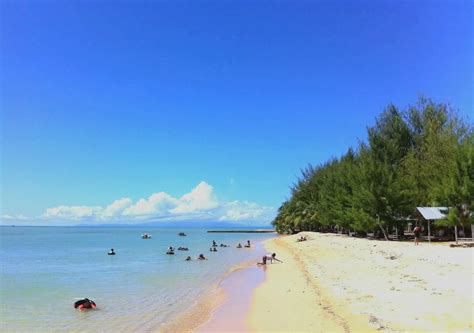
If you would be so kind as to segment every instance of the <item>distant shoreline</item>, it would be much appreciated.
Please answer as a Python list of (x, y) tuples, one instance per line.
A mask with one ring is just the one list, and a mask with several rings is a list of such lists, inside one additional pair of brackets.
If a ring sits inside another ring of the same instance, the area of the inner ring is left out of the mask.
[(207, 233), (276, 233), (276, 231), (271, 229), (259, 229), (255, 230), (208, 230)]

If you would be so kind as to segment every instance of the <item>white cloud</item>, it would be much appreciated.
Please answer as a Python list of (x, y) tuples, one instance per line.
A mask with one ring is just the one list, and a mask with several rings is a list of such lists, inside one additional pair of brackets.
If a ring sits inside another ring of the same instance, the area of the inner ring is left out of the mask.
[[(113, 221), (117, 223), (128, 223), (135, 220), (140, 222), (153, 221), (195, 221), (204, 220), (211, 221), (250, 222), (269, 223), (275, 215), (275, 208), (267, 207), (245, 201), (219, 201), (214, 192), (214, 188), (202, 180), (195, 188), (180, 197), (174, 197), (164, 191), (151, 194), (148, 198), (140, 198), (135, 202), (130, 198), (121, 198), (114, 201), (105, 207), (99, 206), (68, 206), (62, 205), (46, 209), (40, 218), (45, 221), (81, 221), (85, 222), (104, 221)], [(13, 219), (14, 217), (1, 216), (5, 219)]]
[(177, 200), (165, 192), (153, 193), (148, 199), (139, 199), (137, 203), (126, 209), (123, 213), (128, 216), (155, 215), (162, 215), (166, 213), (170, 208), (175, 207)]
[(223, 205), (223, 214), (219, 218), (219, 220), (224, 221), (241, 221), (245, 220), (250, 221), (270, 219), (271, 220), (275, 211), (272, 207), (261, 206), (255, 203), (235, 201), (231, 201), (233, 202), (228, 202)]
[(110, 217), (114, 217), (122, 214), (124, 210), (131, 206), (133, 202), (130, 198), (123, 198), (116, 200), (112, 203), (103, 209), (100, 213), (100, 215), (104, 218)]
[(98, 213), (102, 211), (102, 207), (98, 206), (66, 206), (62, 205), (55, 207), (46, 209), (45, 213), (42, 216), (43, 218), (48, 219), (52, 218), (67, 219), (77, 220), (94, 216)]
[(13, 215), (3, 214), (5, 215), (1, 215), (0, 218), (2, 220), (30, 220), (31, 218), (32, 217), (28, 217), (21, 214), (17, 215)]
[(184, 195), (180, 198), (177, 206), (170, 211), (171, 213), (176, 214), (196, 212), (209, 210), (218, 207), (218, 203), (213, 193), (213, 187), (202, 180), (191, 192)]

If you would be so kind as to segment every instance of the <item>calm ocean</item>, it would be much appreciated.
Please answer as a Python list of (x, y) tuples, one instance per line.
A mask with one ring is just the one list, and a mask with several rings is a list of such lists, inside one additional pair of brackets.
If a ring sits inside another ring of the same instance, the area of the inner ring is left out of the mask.
[[(208, 234), (205, 229), (136, 228), (128, 227), (114, 228), (108, 227), (0, 227), (0, 331), (141, 331), (156, 330), (191, 308), (199, 298), (205, 296), (234, 266), (259, 258), (264, 251), (259, 241), (275, 236), (271, 234)], [(73, 302), (86, 296), (97, 303), (99, 309), (81, 312), (73, 308)], [(168, 245), (189, 247), (189, 252), (176, 251), (174, 256), (165, 255)], [(227, 249), (218, 247), (218, 252), (212, 253), (208, 250), (213, 240), (230, 245)], [(245, 243), (248, 239), (255, 245), (250, 249), (236, 249), (237, 243)], [(145, 240), (141, 239), (142, 232), (148, 232), (153, 235), (151, 239)], [(210, 259), (206, 261), (193, 260), (201, 253)], [(107, 256), (109, 248), (115, 248), (116, 256)], [(194, 259), (185, 263), (184, 258), (189, 255)], [(177, 236), (182, 231), (186, 233), (187, 237)]]

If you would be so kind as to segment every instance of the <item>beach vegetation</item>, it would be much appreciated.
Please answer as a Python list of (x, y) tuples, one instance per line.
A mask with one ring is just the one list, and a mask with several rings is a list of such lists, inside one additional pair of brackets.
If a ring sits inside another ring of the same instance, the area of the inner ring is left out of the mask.
[(300, 231), (329, 231), (352, 230), (362, 235), (373, 233), (387, 237), (388, 231), (397, 229), (401, 234), (409, 218), (417, 206), (440, 206), (451, 207), (446, 220), (442, 220), (437, 224), (448, 226), (456, 225), (465, 227), (473, 223), (474, 197), (474, 137), (472, 124), (462, 118), (445, 103), (436, 103), (429, 99), (421, 97), (416, 104), (402, 110), (390, 103), (376, 119), (375, 124), (367, 129), (367, 140), (358, 142), (355, 148), (349, 148), (346, 153), (316, 166), (310, 165), (301, 170), (301, 174), (291, 188), (291, 197), (282, 204), (272, 224), (279, 233), (294, 233)]

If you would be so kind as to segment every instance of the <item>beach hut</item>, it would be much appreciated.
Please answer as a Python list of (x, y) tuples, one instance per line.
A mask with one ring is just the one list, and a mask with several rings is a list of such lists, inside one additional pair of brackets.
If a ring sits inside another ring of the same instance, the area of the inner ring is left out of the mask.
[(413, 215), (419, 219), (424, 219), (427, 223), (428, 235), (428, 239), (430, 243), (431, 241), (431, 229), (430, 227), (431, 221), (441, 220), (446, 218), (448, 209), (447, 207), (416, 207), (415, 214)]

